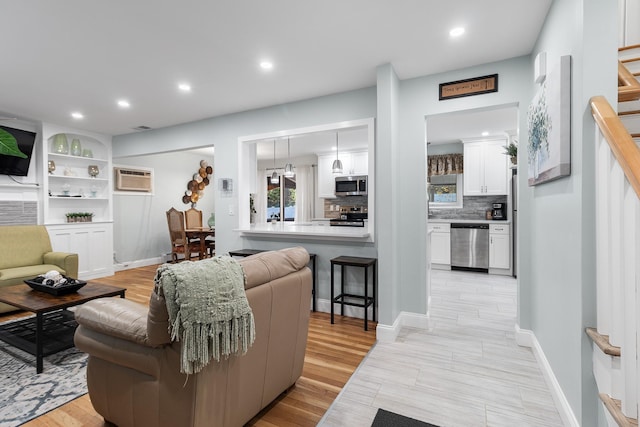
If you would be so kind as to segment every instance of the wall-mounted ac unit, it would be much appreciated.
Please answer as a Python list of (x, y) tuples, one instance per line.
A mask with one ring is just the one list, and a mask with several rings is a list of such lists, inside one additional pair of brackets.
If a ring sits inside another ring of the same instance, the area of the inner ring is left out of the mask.
[(152, 172), (148, 170), (143, 170), (124, 167), (114, 167), (115, 177), (115, 191), (122, 191), (151, 192), (152, 190)]

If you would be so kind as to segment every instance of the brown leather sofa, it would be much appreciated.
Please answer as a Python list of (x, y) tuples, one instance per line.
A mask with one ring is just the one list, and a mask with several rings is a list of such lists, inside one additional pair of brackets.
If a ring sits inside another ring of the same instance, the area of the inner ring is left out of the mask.
[(246, 294), (255, 318), (256, 340), (245, 355), (232, 356), (219, 362), (213, 360), (200, 372), (188, 376), (180, 373), (180, 342), (171, 343), (168, 331), (168, 316), (163, 296), (155, 289), (147, 307), (125, 299), (107, 298), (91, 301), (77, 308), (76, 318), (79, 325), (75, 334), (76, 347), (89, 354), (86, 380), (94, 409), (108, 421), (120, 426), (242, 426), (283, 392), (293, 385), (302, 373), (307, 339), (311, 296), (311, 273), (307, 265), (309, 257), (305, 249), (298, 247), (262, 253), (239, 260), (246, 274)]

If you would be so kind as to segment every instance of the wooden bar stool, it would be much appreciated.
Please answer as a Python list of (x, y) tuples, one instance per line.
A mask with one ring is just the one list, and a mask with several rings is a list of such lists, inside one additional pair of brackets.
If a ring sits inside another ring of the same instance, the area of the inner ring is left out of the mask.
[[(312, 274), (312, 311), (316, 312), (316, 285), (317, 281), (316, 260), (317, 255), (313, 253), (309, 253), (310, 260), (312, 267), (311, 266)], [(234, 256), (245, 257), (259, 253), (263, 252), (266, 250), (252, 249), (241, 249), (228, 252), (230, 256)]]
[[(376, 313), (377, 281), (377, 258), (354, 257), (348, 256), (340, 256), (330, 260), (331, 264), (331, 324), (334, 324), (334, 303), (341, 303), (341, 315), (344, 315), (344, 305), (347, 305), (364, 308), (364, 330), (368, 331), (368, 306), (373, 305), (373, 320), (377, 320)], [(347, 266), (364, 268), (364, 295), (349, 294), (345, 293), (344, 287), (345, 283), (345, 268)], [(341, 285), (340, 294), (334, 297), (334, 266), (338, 264), (341, 268)], [(373, 273), (373, 277), (372, 290), (373, 296), (370, 297), (368, 293), (368, 275), (369, 267), (372, 267)]]

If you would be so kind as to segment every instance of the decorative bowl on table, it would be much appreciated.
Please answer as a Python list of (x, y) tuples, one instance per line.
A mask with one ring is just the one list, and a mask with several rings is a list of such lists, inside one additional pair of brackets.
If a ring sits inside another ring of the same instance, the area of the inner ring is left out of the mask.
[(34, 290), (47, 293), (56, 296), (65, 295), (71, 293), (76, 292), (88, 282), (67, 277), (58, 273), (58, 276), (52, 275), (49, 276), (55, 278), (49, 278), (45, 275), (38, 276), (33, 279), (23, 281)]

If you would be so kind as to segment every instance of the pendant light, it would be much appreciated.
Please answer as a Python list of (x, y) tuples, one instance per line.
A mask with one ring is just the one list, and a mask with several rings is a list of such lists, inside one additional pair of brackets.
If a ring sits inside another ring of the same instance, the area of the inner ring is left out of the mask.
[(288, 161), (284, 169), (284, 176), (289, 178), (294, 177), (295, 173), (294, 174), (293, 166), (290, 161), (290, 144), (289, 137), (287, 138), (288, 156)]
[(274, 138), (274, 147), (273, 164), (274, 170), (272, 174), (270, 179), (270, 183), (276, 185), (280, 182), (278, 173), (277, 173), (275, 164), (276, 150), (276, 141)]
[(343, 168), (341, 160), (339, 159), (338, 142), (338, 132), (336, 132), (336, 161), (335, 159), (332, 165), (332, 173), (336, 174), (340, 174), (343, 172)]

